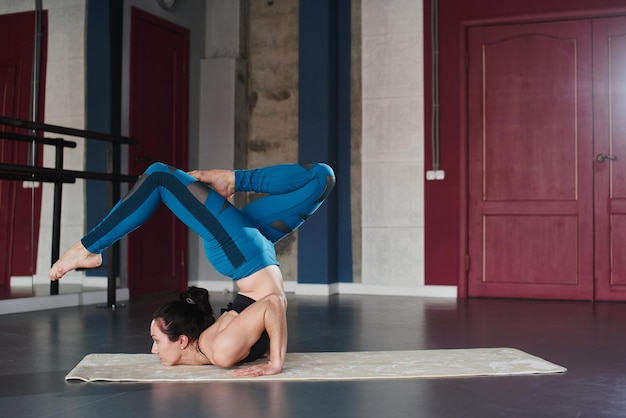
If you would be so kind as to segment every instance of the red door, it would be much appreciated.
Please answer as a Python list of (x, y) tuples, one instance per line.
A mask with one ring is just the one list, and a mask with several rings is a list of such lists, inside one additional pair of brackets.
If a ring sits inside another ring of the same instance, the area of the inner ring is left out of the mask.
[(593, 20), (594, 84), (594, 134), (596, 159), (594, 164), (595, 184), (596, 270), (596, 300), (626, 300), (626, 17)]
[[(139, 146), (130, 147), (129, 156), (130, 174), (140, 175), (152, 162), (160, 161), (183, 169), (187, 169), (188, 112), (188, 75), (187, 71), (189, 43), (188, 30), (134, 8), (131, 15), (130, 114), (129, 126), (130, 136), (139, 139)], [(186, 252), (187, 228), (162, 205), (146, 224), (129, 235), (129, 290), (132, 298), (140, 295), (183, 290), (187, 282)]]
[[(30, 182), (11, 180), (0, 180), (0, 286), (10, 286), (10, 276), (30, 276), (35, 273), (41, 204), (41, 186)], [(30, 116), (30, 106), (31, 84), (34, 49), (35, 12), (0, 15), (0, 38), (4, 40), (0, 44), (0, 115), (29, 120)], [(10, 141), (0, 139), (0, 162), (24, 165), (28, 165), (30, 160), (30, 144)], [(42, 66), (40, 84), (42, 105), (45, 85), (46, 14), (44, 19), (41, 61)], [(41, 145), (38, 150), (38, 165), (41, 165), (42, 151)], [(0, 126), (0, 131), (17, 131), (5, 126)], [(43, 120), (43, 104), (39, 109), (39, 117)], [(17, 133), (28, 134), (23, 129)]]
[(469, 107), (468, 111), (469, 145), (469, 253), (468, 292), (470, 296), (525, 297), (531, 298), (590, 299), (594, 298), (593, 243), (593, 177), (591, 39), (591, 20), (479, 27), (469, 31)]

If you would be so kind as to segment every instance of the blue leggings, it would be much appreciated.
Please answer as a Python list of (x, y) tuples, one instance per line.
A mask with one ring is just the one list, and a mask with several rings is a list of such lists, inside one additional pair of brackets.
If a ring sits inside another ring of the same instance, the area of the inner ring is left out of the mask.
[(269, 265), (278, 265), (273, 244), (300, 226), (323, 202), (335, 184), (334, 173), (328, 165), (320, 163), (306, 165), (286, 164), (251, 170), (235, 170), (235, 191), (252, 191), (268, 194), (238, 209), (208, 186), (182, 171), (162, 163), (156, 163), (151, 165), (130, 190), (113, 208), (103, 220), (80, 240), (87, 250), (95, 254), (101, 253), (112, 244), (144, 223), (162, 202), (183, 222), (203, 239), (206, 256), (211, 264), (222, 274), (237, 280), (248, 276)]

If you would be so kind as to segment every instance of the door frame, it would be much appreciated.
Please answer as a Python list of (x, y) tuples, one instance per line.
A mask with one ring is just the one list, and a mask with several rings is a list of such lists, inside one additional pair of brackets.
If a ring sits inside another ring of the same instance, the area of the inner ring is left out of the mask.
[[(168, 163), (185, 170), (188, 164), (189, 78), (188, 64), (189, 60), (189, 34), (187, 29), (149, 13), (135, 7), (131, 7), (130, 31), (129, 66), (129, 133), (133, 136), (133, 125), (137, 119), (136, 111), (140, 95), (132, 80), (139, 76), (136, 62), (133, 58), (134, 44), (133, 36), (137, 36), (135, 22), (141, 20), (159, 26), (184, 37), (185, 49), (181, 59), (184, 64), (183, 71), (185, 75), (183, 82), (178, 91), (181, 95), (180, 99), (181, 103), (180, 114), (176, 117), (180, 117), (181, 131), (176, 144), (176, 151)], [(177, 290), (184, 290), (187, 284), (187, 257), (188, 251), (187, 228), (182, 222), (175, 220), (173, 248), (179, 249), (178, 253), (172, 254), (172, 258), (176, 260), (175, 274), (179, 277), (176, 286)], [(133, 237), (129, 237), (127, 248), (128, 262), (127, 266), (128, 276), (128, 285), (131, 297), (151, 293), (144, 290), (145, 283), (139, 283), (137, 279), (132, 277), (137, 270), (133, 263), (144, 263), (148, 260), (137, 260), (132, 251), (136, 246), (132, 242)], [(134, 147), (129, 151), (128, 166), (130, 174), (140, 174), (145, 169), (137, 169), (137, 164), (131, 159), (138, 148)]]
[[(513, 24), (542, 23), (553, 21), (570, 20), (583, 18), (590, 19), (626, 16), (626, 7), (603, 10), (591, 8), (583, 11), (522, 15), (510, 17), (470, 19), (462, 20), (459, 24), (458, 38), (460, 47), (459, 52), (457, 76), (459, 84), (459, 129), (458, 133), (459, 167), (459, 188), (458, 195), (459, 203), (458, 210), (459, 228), (458, 277), (457, 294), (461, 299), (469, 297), (469, 208), (469, 159), (470, 155), (469, 148), (469, 88), (468, 41), (470, 28), (476, 26)], [(596, 285), (594, 276), (594, 289)]]
[[(613, 138), (613, 125), (619, 125), (616, 121), (618, 113), (613, 108), (614, 104), (624, 106), (625, 99), (617, 99), (617, 103), (612, 102), (610, 67), (615, 61), (623, 65), (623, 60), (612, 61), (606, 40), (613, 35), (623, 39), (626, 32), (626, 14), (612, 18), (603, 18), (599, 25), (594, 24), (593, 50), (594, 58), (593, 74), (594, 90), (603, 94), (594, 94), (594, 138), (595, 156), (593, 166), (596, 182), (595, 195), (596, 211), (594, 215), (595, 235), (595, 301), (626, 301), (626, 286), (624, 280), (624, 265), (615, 249), (621, 249), (624, 238), (624, 223), (622, 219), (626, 211), (626, 201), (624, 197), (612, 196), (615, 185), (623, 196), (623, 181), (615, 181), (624, 171), (624, 147), (619, 144), (623, 130), (615, 132), (619, 135), (615, 142)], [(618, 159), (615, 163), (611, 160), (601, 161), (597, 159), (597, 155), (617, 153)], [(613, 170), (619, 170), (618, 175), (614, 174)], [(613, 150), (614, 143), (619, 150)]]

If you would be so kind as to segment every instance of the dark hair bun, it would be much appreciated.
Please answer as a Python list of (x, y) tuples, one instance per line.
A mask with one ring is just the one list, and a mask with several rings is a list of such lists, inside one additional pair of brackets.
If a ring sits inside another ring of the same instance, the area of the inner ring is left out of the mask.
[(181, 293), (180, 300), (184, 301), (191, 305), (195, 305), (206, 316), (213, 316), (213, 311), (210, 302), (209, 297), (209, 293), (206, 289), (193, 286), (190, 286), (186, 291)]

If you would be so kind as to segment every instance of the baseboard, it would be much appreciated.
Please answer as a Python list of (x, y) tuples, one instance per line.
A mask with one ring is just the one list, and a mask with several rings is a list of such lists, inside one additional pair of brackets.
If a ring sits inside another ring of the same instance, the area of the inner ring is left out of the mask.
[(340, 293), (339, 287), (339, 283), (323, 284), (308, 284), (296, 283), (294, 287), (293, 292), (297, 295), (312, 295), (327, 296)]
[(457, 298), (457, 286), (395, 286), (375, 285), (359, 283), (350, 283), (340, 282), (326, 285), (314, 284), (297, 284), (295, 287), (295, 295), (322, 295), (343, 294), (364, 295), (399, 296), (424, 297)]
[[(50, 309), (88, 305), (103, 303), (108, 303), (107, 296), (107, 291), (88, 291), (88, 292), (65, 294), (46, 296), (39, 296), (0, 300), (0, 315), (28, 312)], [(129, 301), (129, 292), (127, 288), (116, 289), (116, 301)]]
[[(410, 287), (371, 285), (358, 283), (306, 284), (287, 281), (285, 285), (285, 291), (297, 295), (326, 296), (337, 294), (397, 296), (457, 298), (457, 286), (418, 286)], [(58, 308), (108, 303), (108, 294), (107, 290), (103, 290), (50, 296), (40, 296), (0, 300), (0, 315), (35, 311)], [(211, 292), (232, 293), (236, 292), (236, 287), (233, 281), (199, 281), (189, 284), (205, 288)], [(129, 290), (126, 288), (116, 289), (116, 303), (129, 300)]]
[(233, 280), (200, 280), (196, 281), (190, 282), (187, 285), (200, 287), (206, 289), (211, 293), (221, 293), (225, 294), (232, 293), (236, 293), (237, 289)]
[[(304, 284), (293, 281), (285, 281), (284, 286), (285, 292), (300, 295), (326, 296), (336, 294), (373, 295), (398, 296), (430, 297), (457, 298), (457, 286), (395, 286), (375, 285), (359, 283), (349, 283), (343, 282), (327, 284)], [(238, 291), (234, 281), (208, 280), (202, 280), (189, 284), (207, 289), (210, 292), (232, 293)]]
[[(89, 276), (82, 272), (77, 272), (73, 271), (66, 274), (59, 282), (60, 286), (67, 285), (78, 285), (91, 288), (99, 288), (106, 289), (108, 286), (108, 276)], [(11, 277), (11, 286), (17, 286), (44, 285), (49, 283), (50, 281), (47, 275), (35, 275), (31, 277)], [(115, 281), (119, 287), (120, 280), (118, 277)]]

